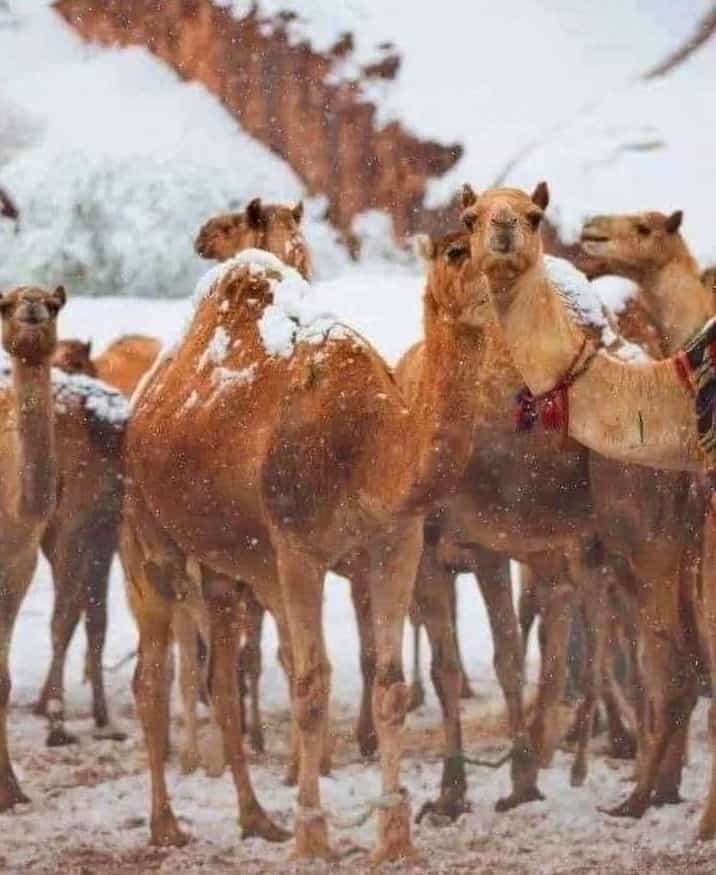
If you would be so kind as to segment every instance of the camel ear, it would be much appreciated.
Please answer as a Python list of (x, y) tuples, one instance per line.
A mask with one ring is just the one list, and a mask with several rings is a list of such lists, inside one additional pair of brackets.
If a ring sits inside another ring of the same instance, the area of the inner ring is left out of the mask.
[(51, 296), (56, 304), (58, 310), (62, 308), (65, 305), (67, 297), (65, 287), (59, 284), (55, 289)]
[(0, 292), (0, 315), (4, 315), (8, 310), (10, 306), (9, 300), (4, 296), (2, 292)]
[(92, 342), (93, 341), (89, 341), (83, 344), (83, 350), (86, 356), (89, 358), (91, 354)]
[(254, 198), (248, 205), (246, 209), (246, 213), (248, 221), (250, 227), (254, 228), (258, 228), (262, 226), (264, 221), (262, 203), (260, 198)]
[(304, 210), (304, 206), (303, 201), (299, 201), (293, 209), (292, 212), (293, 217), (297, 224), (300, 224), (303, 216)]
[(546, 182), (542, 181), (538, 183), (531, 196), (532, 201), (543, 210), (545, 210), (549, 203), (549, 190)]
[(666, 231), (671, 234), (675, 233), (681, 226), (683, 218), (683, 210), (677, 210), (670, 215), (666, 220), (665, 225)]
[(462, 188), (461, 193), (461, 202), (463, 209), (466, 209), (474, 204), (477, 200), (477, 194), (469, 184), (470, 183), (465, 183)]
[(434, 258), (435, 252), (435, 246), (431, 238), (425, 234), (419, 234), (414, 236), (413, 241), (413, 248), (416, 256), (426, 262), (430, 262)]

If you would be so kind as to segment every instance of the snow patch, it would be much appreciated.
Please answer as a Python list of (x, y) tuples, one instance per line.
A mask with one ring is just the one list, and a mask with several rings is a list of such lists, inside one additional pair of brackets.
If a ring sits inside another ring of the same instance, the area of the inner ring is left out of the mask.
[(545, 272), (548, 279), (557, 289), (559, 293), (582, 324), (598, 328), (603, 331), (608, 325), (601, 300), (594, 290), (584, 274), (569, 261), (545, 254), (544, 259)]
[(639, 288), (637, 284), (626, 278), (608, 275), (591, 281), (592, 288), (609, 311), (618, 315), (624, 312), (629, 302), (638, 296)]
[(221, 325), (216, 327), (215, 331), (200, 358), (198, 364), (198, 369), (201, 370), (211, 363), (219, 365), (224, 361), (228, 353), (230, 342), (230, 338), (225, 328)]
[(223, 367), (219, 367), (214, 370), (211, 378), (212, 382), (220, 390), (230, 385), (250, 385), (255, 379), (258, 368), (258, 362), (251, 365), (238, 371)]
[(116, 427), (123, 426), (127, 421), (129, 414), (129, 406), (126, 397), (118, 391), (96, 379), (82, 374), (67, 374), (59, 369), (53, 368), (52, 373), (53, 392), (56, 400), (61, 404), (70, 404), (76, 399), (82, 399), (85, 409), (90, 411), (101, 420)]

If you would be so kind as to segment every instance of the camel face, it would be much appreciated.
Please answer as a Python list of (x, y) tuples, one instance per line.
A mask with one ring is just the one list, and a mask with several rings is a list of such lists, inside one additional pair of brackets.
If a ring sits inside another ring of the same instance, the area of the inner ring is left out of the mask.
[(8, 354), (29, 364), (37, 364), (49, 358), (55, 349), (57, 341), (56, 318), (66, 299), (64, 287), (58, 286), (52, 293), (39, 288), (23, 286), (0, 296), (0, 314), (2, 318), (2, 344)]
[(435, 241), (423, 235), (416, 238), (416, 248), (419, 255), (426, 262), (429, 271), (428, 288), (438, 308), (459, 322), (476, 327), (493, 322), (496, 318), (489, 295), (489, 290), (485, 276), (479, 272), (471, 253), (469, 234), (463, 232), (455, 232)]
[(296, 267), (305, 278), (309, 279), (310, 267), (307, 245), (300, 228), (303, 211), (302, 202), (292, 208), (282, 205), (264, 205), (259, 198), (250, 202), (245, 211), (217, 216), (204, 224), (197, 235), (194, 246), (197, 253), (204, 258), (224, 261), (245, 249), (262, 249), (273, 253), (288, 265)]
[(514, 189), (492, 189), (479, 196), (466, 189), (463, 199), (466, 208), (463, 214), (463, 220), (470, 233), (472, 256), (479, 269), (497, 277), (510, 279), (523, 272), (540, 259), (542, 254), (540, 226), (548, 200), (547, 186), (541, 182), (531, 197), (522, 191)]
[(78, 340), (65, 340), (58, 343), (52, 359), (52, 365), (69, 374), (83, 374), (93, 377), (97, 377), (97, 370), (91, 358), (91, 342), (86, 343)]
[(635, 214), (595, 216), (585, 223), (581, 235), (581, 247), (586, 254), (596, 261), (596, 267), (589, 273), (596, 276), (608, 274), (620, 275), (640, 281), (647, 272), (664, 266), (677, 256), (684, 246), (678, 231), (683, 217), (680, 210), (668, 216), (658, 212), (648, 212)]

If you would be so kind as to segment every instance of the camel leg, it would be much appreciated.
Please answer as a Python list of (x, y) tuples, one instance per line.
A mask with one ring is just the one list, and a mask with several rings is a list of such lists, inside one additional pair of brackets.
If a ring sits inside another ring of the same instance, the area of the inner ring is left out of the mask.
[(239, 708), (238, 682), (236, 670), (241, 629), (238, 590), (235, 582), (204, 570), (204, 591), (206, 595), (209, 618), (210, 667), (209, 672), (209, 691), (217, 722), (223, 733), (224, 747), (237, 792), (242, 837), (257, 836), (273, 842), (285, 841), (290, 837), (289, 833), (272, 822), (257, 801), (250, 779), (243, 750), (242, 729)]
[(505, 811), (526, 802), (544, 799), (537, 786), (538, 764), (529, 740), (524, 709), (524, 665), (522, 639), (515, 612), (508, 560), (498, 554), (482, 551), (477, 560), (477, 580), (488, 614), (493, 640), (494, 652), (493, 661), (495, 670), (506, 704), (513, 750), (511, 768), (512, 790), (508, 796), (499, 800), (496, 807), (498, 811)]
[(319, 773), (325, 735), (330, 687), (330, 668), (325, 650), (322, 621), (322, 601), (325, 570), (298, 548), (279, 538), (275, 538), (280, 582), (289, 629), (292, 649), (292, 704), (300, 742), (299, 772), (295, 835), (296, 839), (295, 858), (330, 857), (326, 816), (320, 805)]
[(248, 589), (244, 597), (245, 617), (245, 644), (242, 651), (241, 661), (245, 674), (248, 678), (251, 717), (250, 721), (249, 736), (252, 749), (255, 753), (262, 754), (265, 750), (265, 744), (261, 717), (259, 688), (262, 667), (261, 658), (261, 645), (263, 624), (265, 611)]
[(423, 526), (421, 520), (407, 524), (386, 541), (384, 553), (376, 550), (370, 575), (371, 601), (376, 643), (377, 665), (373, 697), (374, 723), (378, 732), (383, 796), (384, 802), (403, 797), (378, 812), (377, 843), (371, 859), (376, 863), (414, 855), (410, 832), (410, 803), (400, 787), (400, 762), (402, 751), (402, 732), (408, 706), (409, 692), (405, 683), (402, 662), (402, 646), (404, 623), (411, 601), (422, 550)]
[(520, 581), (518, 603), (518, 619), (521, 635), (523, 657), (526, 658), (530, 633), (535, 620), (539, 613), (539, 608), (536, 589), (537, 581), (530, 567), (524, 563), (520, 563)]
[(46, 551), (52, 567), (55, 595), (51, 627), (52, 649), (53, 653), (50, 667), (39, 698), (34, 708), (35, 714), (45, 714), (48, 718), (48, 733), (45, 744), (51, 747), (76, 743), (76, 737), (66, 731), (64, 725), (64, 673), (67, 651), (85, 605), (85, 594), (84, 581), (86, 577), (87, 558), (83, 549), (72, 549), (75, 545), (66, 539), (57, 537), (53, 550)]
[(113, 521), (111, 526), (94, 532), (87, 542), (85, 617), (85, 626), (87, 642), (86, 673), (92, 687), (93, 713), (96, 728), (93, 734), (95, 738), (121, 741), (126, 739), (126, 733), (113, 724), (109, 715), (104, 684), (103, 656), (106, 638), (107, 622), (107, 602), (112, 558), (116, 550), (116, 525)]
[(686, 755), (691, 715), (698, 701), (697, 684), (697, 679), (693, 677), (693, 682), (686, 688), (682, 697), (672, 703), (671, 708), (673, 712), (672, 719), (675, 728), (660, 767), (652, 800), (653, 805), (659, 807), (665, 805), (679, 804), (683, 801), (680, 795), (680, 790), (683, 768), (686, 762)]
[(544, 585), (542, 594), (544, 601), (541, 626), (541, 633), (544, 642), (534, 714), (530, 728), (531, 745), (541, 767), (547, 767), (550, 763), (559, 740), (558, 708), (563, 696), (565, 684), (569, 634), (572, 617), (574, 598), (574, 589), (571, 581), (566, 582), (564, 577), (552, 576), (552, 580)]
[[(142, 597), (134, 600), (133, 607), (139, 630), (138, 656), (133, 685), (138, 714), (142, 725), (148, 756), (151, 779), (151, 815), (150, 819), (151, 843), (160, 846), (184, 846), (189, 837), (181, 831), (174, 815), (168, 795), (165, 778), (165, 763), (168, 733), (168, 702), (169, 694), (168, 671), (170, 632), (172, 614), (171, 605), (155, 594), (150, 585), (142, 586)], [(135, 589), (130, 584), (130, 593)]]
[(470, 682), (462, 657), (458, 628), (459, 623), (457, 606), (458, 602), (457, 583), (457, 574), (451, 572), (448, 586), (450, 595), (450, 605), (452, 622), (455, 630), (455, 642), (459, 671), (460, 669), (461, 682), (460, 699), (469, 699), (474, 698), (474, 693), (471, 687)]
[(198, 745), (198, 722), (197, 711), (200, 681), (197, 644), (197, 628), (189, 611), (181, 606), (177, 606), (174, 610), (172, 620), (172, 627), (178, 651), (179, 671), (179, 685), (182, 703), (184, 726), (184, 741), (180, 751), (180, 764), (182, 773), (187, 774), (194, 772), (198, 767), (200, 760)]
[(361, 703), (356, 735), (361, 756), (370, 757), (376, 752), (378, 741), (373, 722), (372, 709), (372, 700), (376, 666), (375, 643), (369, 589), (363, 573), (356, 572), (351, 579), (351, 595), (356, 616), (360, 649), (360, 662), (363, 684)]
[(716, 835), (716, 526), (712, 517), (714, 498), (712, 494), (709, 500), (711, 507), (704, 526), (703, 562), (702, 567), (702, 584), (703, 594), (701, 607), (705, 618), (704, 625), (708, 644), (712, 694), (712, 701), (709, 708), (708, 721), (708, 728), (711, 753), (711, 772), (709, 790), (699, 826), (698, 836), (702, 840), (712, 840)]
[(432, 660), (431, 669), (432, 680), (442, 708), (445, 737), (445, 747), (440, 796), (436, 802), (426, 804), (421, 810), (418, 820), (429, 811), (454, 820), (470, 808), (466, 800), (466, 781), (463, 757), (462, 732), (460, 714), (460, 694), (462, 682), (451, 602), (451, 587), (453, 576), (450, 571), (432, 560), (431, 554), (426, 549), (423, 553), (415, 585), (415, 602), (424, 621), (431, 647)]
[(689, 674), (688, 666), (656, 623), (645, 616), (643, 624), (644, 656), (645, 674), (648, 683), (647, 698), (647, 712), (650, 724), (639, 739), (640, 749), (640, 759), (636, 785), (628, 798), (621, 804), (608, 812), (612, 815), (638, 818), (642, 816), (651, 803), (652, 795), (666, 753), (683, 719), (685, 696), (680, 678)]
[(20, 788), (11, 763), (7, 737), (7, 717), (11, 687), (11, 682), (8, 662), (13, 628), (20, 607), (32, 579), (36, 562), (36, 552), (32, 550), (22, 557), (15, 558), (11, 566), (0, 566), (0, 812), (7, 811), (17, 804), (30, 801)]
[(570, 779), (572, 786), (582, 786), (587, 776), (587, 753), (593, 730), (595, 710), (601, 695), (601, 684), (605, 651), (607, 627), (607, 587), (591, 580), (584, 588), (582, 596), (584, 645), (581, 682), (582, 698), (578, 705), (575, 722), (576, 754), (572, 767)]
[[(602, 673), (602, 683), (603, 687), (602, 698), (605, 708), (607, 717), (610, 755), (617, 759), (633, 759), (637, 751), (637, 740), (635, 734), (629, 726), (628, 722), (633, 724), (634, 718), (631, 707), (622, 692), (614, 672), (612, 648), (607, 647), (604, 654)], [(631, 721), (624, 721), (625, 715), (631, 715)]]

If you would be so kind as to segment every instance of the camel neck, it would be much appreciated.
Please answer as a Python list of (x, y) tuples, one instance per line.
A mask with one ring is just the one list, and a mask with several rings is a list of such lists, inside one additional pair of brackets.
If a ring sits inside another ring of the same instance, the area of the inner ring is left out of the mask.
[(425, 298), (424, 313), (425, 336), (421, 370), (416, 391), (405, 420), (406, 452), (405, 456), (406, 474), (411, 483), (408, 502), (409, 506), (429, 506), (436, 500), (449, 494), (459, 483), (470, 457), (474, 435), (475, 413), (474, 394), (484, 347), (484, 332), (451, 317), (437, 308), (429, 289)]
[[(701, 457), (696, 444), (696, 429), (693, 400), (681, 382), (671, 360), (640, 365), (628, 364), (600, 351), (569, 389), (569, 434), (585, 446), (610, 458), (665, 469), (698, 469)], [(552, 390), (575, 358), (584, 342), (585, 332), (575, 321), (565, 302), (537, 265), (521, 276), (506, 302), (498, 302), (498, 310), (506, 341), (518, 369), (534, 395)]]
[(687, 252), (677, 258), (673, 259), (665, 266), (646, 275), (641, 281), (641, 288), (645, 301), (659, 329), (668, 353), (672, 354), (683, 346), (703, 325), (713, 313), (711, 296), (701, 282), (697, 265)]
[(56, 481), (54, 442), (54, 415), (49, 361), (36, 365), (31, 365), (14, 358), (12, 368), (17, 424), (19, 454), (18, 512), (20, 516), (44, 517), (51, 513), (55, 501)]

